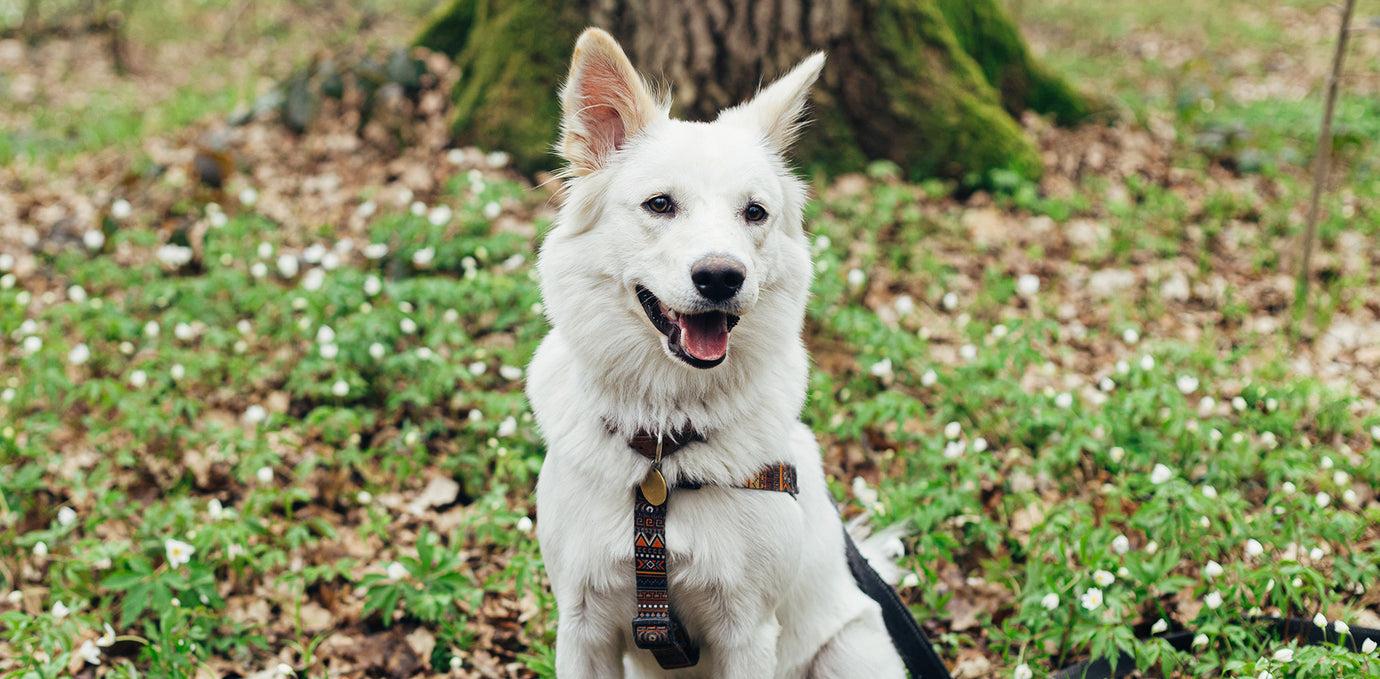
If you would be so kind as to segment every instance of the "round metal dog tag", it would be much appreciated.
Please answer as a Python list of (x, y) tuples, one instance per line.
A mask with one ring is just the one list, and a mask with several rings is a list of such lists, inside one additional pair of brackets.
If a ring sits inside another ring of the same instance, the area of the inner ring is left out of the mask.
[(641, 483), (640, 488), (645, 499), (653, 506), (660, 506), (666, 501), (667, 495), (667, 487), (663, 476), (657, 468), (653, 467), (648, 472)]

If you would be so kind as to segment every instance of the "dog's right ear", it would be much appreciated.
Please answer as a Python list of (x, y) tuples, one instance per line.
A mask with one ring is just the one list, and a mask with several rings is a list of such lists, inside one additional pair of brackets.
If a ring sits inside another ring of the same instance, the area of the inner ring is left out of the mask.
[(576, 44), (568, 79), (562, 91), (563, 112), (561, 154), (569, 163), (571, 172), (579, 177), (601, 168), (611, 154), (665, 110), (659, 106), (615, 39), (602, 29), (588, 28), (579, 38)]

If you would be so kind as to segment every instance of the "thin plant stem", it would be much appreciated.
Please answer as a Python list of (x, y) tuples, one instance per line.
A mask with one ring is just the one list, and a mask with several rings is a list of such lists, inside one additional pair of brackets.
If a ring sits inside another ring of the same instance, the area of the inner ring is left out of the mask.
[(1346, 0), (1330, 77), (1324, 113), (1314, 165), (1313, 186), (1307, 218), (1302, 257), (1296, 289), (1295, 306), (1295, 320), (1299, 316), (1298, 312), (1306, 306), (1311, 320), (1313, 309), (1308, 303), (1311, 274), (1311, 257), (1316, 233), (1321, 194), (1325, 186), (1331, 163), (1332, 125), (1349, 32), (1349, 28), (1356, 0)]

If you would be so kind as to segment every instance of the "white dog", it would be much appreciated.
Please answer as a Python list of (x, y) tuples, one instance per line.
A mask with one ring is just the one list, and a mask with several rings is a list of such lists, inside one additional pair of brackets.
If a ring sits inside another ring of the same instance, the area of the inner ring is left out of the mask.
[[(562, 153), (569, 164), (569, 188), (556, 224), (541, 247), (538, 267), (545, 311), (553, 327), (530, 365), (527, 393), (549, 449), (537, 485), (540, 545), (560, 612), (555, 665), (560, 679), (673, 676), (742, 679), (825, 677), (900, 678), (906, 675), (876, 603), (856, 587), (845, 560), (844, 531), (825, 482), (817, 442), (798, 418), (806, 390), (808, 359), (800, 335), (812, 270), (801, 214), (807, 191), (782, 158), (799, 127), (809, 90), (825, 62), (822, 53), (810, 57), (747, 103), (725, 111), (712, 124), (673, 120), (640, 79), (618, 44), (602, 30), (590, 29), (579, 38), (565, 90)], [(664, 519), (662, 534), (634, 506)], [(634, 631), (634, 620), (666, 623)], [(679, 638), (671, 651), (646, 649)]]

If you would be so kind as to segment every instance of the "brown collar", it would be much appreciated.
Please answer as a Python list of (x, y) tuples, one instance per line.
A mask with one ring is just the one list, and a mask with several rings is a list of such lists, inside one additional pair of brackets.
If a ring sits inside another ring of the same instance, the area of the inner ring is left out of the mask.
[[(661, 437), (661, 454), (663, 458), (668, 457), (690, 443), (705, 441), (704, 437), (694, 429), (693, 425), (688, 424), (678, 432), (666, 434)], [(627, 439), (629, 448), (648, 459), (655, 460), (658, 446), (658, 435), (644, 430), (639, 430)], [(621, 435), (616, 427), (606, 419), (604, 423), (607, 431), (616, 436)]]

